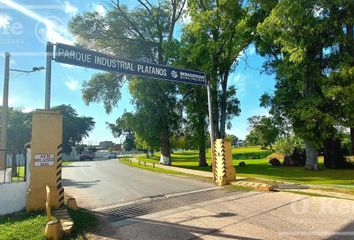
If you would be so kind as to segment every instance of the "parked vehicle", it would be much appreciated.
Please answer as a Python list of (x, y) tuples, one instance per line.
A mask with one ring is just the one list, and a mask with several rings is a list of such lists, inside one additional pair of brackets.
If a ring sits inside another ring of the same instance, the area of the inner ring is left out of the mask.
[(109, 159), (113, 159), (117, 157), (115, 153), (108, 153), (110, 154), (106, 157)]
[(83, 151), (80, 155), (80, 161), (84, 161), (88, 160), (93, 161), (94, 157), (94, 153), (91, 151)]

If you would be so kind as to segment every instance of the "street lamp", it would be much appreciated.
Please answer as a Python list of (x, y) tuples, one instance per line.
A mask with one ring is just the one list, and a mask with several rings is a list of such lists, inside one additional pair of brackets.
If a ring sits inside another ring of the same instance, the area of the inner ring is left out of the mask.
[(10, 69), (10, 53), (6, 51), (5, 56), (5, 64), (4, 79), (3, 98), (1, 129), (0, 150), (0, 171), (5, 170), (6, 166), (6, 159), (7, 139), (7, 135), (8, 113), (8, 97), (9, 87), (10, 71), (17, 72), (25, 73), (29, 73), (43, 70), (46, 69), (42, 66), (38, 67), (34, 67), (30, 70)]
[(40, 67), (33, 67), (32, 70), (27, 70), (11, 69), (9, 67), (9, 71), (18, 72), (26, 73), (30, 73), (43, 70), (46, 68), (42, 66), (38, 66)]

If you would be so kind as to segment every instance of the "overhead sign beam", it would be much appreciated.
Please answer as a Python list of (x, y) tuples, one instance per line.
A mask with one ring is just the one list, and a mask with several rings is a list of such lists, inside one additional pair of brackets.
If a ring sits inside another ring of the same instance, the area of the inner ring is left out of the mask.
[(57, 42), (55, 50), (55, 60), (56, 62), (101, 70), (140, 76), (142, 77), (158, 79), (199, 85), (206, 85), (206, 78), (204, 73), (190, 70), (177, 68), (164, 65), (156, 64), (133, 60), (117, 57), (106, 54), (69, 45), (58, 43)]

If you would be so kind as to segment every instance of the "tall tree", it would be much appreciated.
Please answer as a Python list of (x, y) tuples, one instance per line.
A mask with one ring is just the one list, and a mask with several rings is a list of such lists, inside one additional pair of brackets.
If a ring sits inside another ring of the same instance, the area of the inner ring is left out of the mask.
[[(338, 138), (338, 132), (334, 125), (353, 126), (353, 100), (351, 96), (354, 88), (353, 53), (353, 23), (352, 10), (354, 5), (352, 1), (341, 0), (335, 1), (328, 0), (318, 1), (307, 1), (297, 0), (295, 1), (279, 1), (264, 22), (258, 26), (257, 45), (260, 54), (268, 56), (268, 61), (265, 65), (267, 70), (275, 71), (277, 75), (276, 91), (273, 97), (264, 96), (262, 100), (263, 105), (272, 106), (272, 111), (277, 116), (291, 121), (296, 134), (304, 139), (307, 152), (306, 168), (313, 169), (318, 169), (316, 149), (325, 142), (326, 147), (339, 146), (337, 142)], [(343, 161), (338, 157), (338, 165), (343, 165)]]
[(9, 119), (8, 118), (7, 147), (9, 149), (13, 149), (17, 150), (22, 149), (24, 148), (25, 144), (31, 141), (32, 116), (32, 114), (30, 113), (26, 113), (21, 111), (21, 109), (16, 109), (10, 108), (8, 113)]
[(88, 137), (90, 132), (93, 130), (95, 123), (92, 117), (78, 116), (76, 110), (69, 105), (61, 105), (51, 108), (54, 110), (59, 110), (63, 116), (63, 152), (69, 154), (72, 150), (72, 148), (81, 142), (83, 138)]
[(324, 66), (324, 51), (328, 46), (328, 37), (327, 19), (319, 15), (321, 7), (321, 1), (309, 1), (297, 0), (295, 1), (285, 0), (279, 2), (271, 11), (270, 15), (257, 27), (258, 36), (256, 43), (259, 52), (264, 56), (268, 56), (268, 61), (265, 65), (266, 69), (272, 71), (276, 72), (276, 89), (273, 97), (265, 96), (262, 99), (262, 105), (272, 106), (271, 113), (280, 118), (287, 119), (291, 121), (295, 134), (304, 139), (307, 156), (305, 168), (317, 170), (318, 166), (317, 150), (326, 138), (332, 137), (335, 132), (334, 125), (336, 121), (335, 117), (331, 113), (335, 106), (325, 99), (323, 89), (323, 83), (327, 78)]
[(324, 52), (324, 65), (327, 76), (323, 85), (323, 89), (326, 100), (335, 106), (332, 113), (336, 115), (338, 125), (344, 126), (350, 128), (351, 138), (351, 150), (354, 155), (354, 100), (353, 96), (354, 88), (354, 20), (353, 16), (354, 2), (349, 0), (340, 0), (332, 1), (328, 0), (322, 2), (317, 8), (317, 13), (318, 17), (323, 18), (326, 22), (326, 26), (328, 41), (328, 45)]
[[(149, 150), (152, 152), (160, 146), (160, 140), (158, 134), (152, 127), (154, 126), (154, 119), (149, 118), (149, 116), (144, 116), (141, 112), (134, 114), (129, 112), (125, 112), (122, 116), (118, 118), (114, 124), (108, 124), (112, 132), (115, 137), (122, 137), (122, 136), (126, 137), (129, 135), (134, 134), (135, 141), (140, 144), (136, 144), (138, 148), (141, 148), (145, 150)], [(145, 127), (146, 124), (151, 124), (149, 128)]]
[(272, 151), (273, 151), (272, 145), (273, 145), (275, 141), (279, 134), (279, 130), (275, 123), (272, 119), (271, 117), (261, 116), (255, 116), (248, 118), (249, 126), (250, 131), (254, 134), (251, 136), (256, 136), (257, 138), (257, 142), (263, 147), (261, 148), (265, 148), (269, 146)]
[(182, 102), (185, 107), (187, 115), (186, 128), (190, 142), (193, 146), (199, 150), (199, 166), (203, 167), (208, 165), (206, 160), (206, 156), (207, 126), (207, 109), (208, 109), (206, 96), (206, 92), (205, 88), (199, 86), (197, 87), (190, 87), (184, 86), (180, 88), (183, 98)]
[(201, 67), (207, 74), (211, 81), (213, 118), (215, 134), (219, 137), (224, 138), (228, 121), (234, 116), (238, 116), (240, 112), (238, 101), (235, 96), (236, 92), (234, 88), (228, 88), (228, 79), (230, 74), (237, 64), (238, 57), (246, 48), (252, 40), (252, 23), (250, 15), (242, 1), (227, 0), (221, 1), (190, 0), (188, 3), (188, 8), (192, 21), (184, 29), (184, 38), (188, 40), (190, 55), (190, 60), (203, 63)]
[[(173, 54), (174, 45), (178, 44), (174, 37), (175, 30), (177, 22), (182, 15), (186, 0), (171, 0), (159, 1), (155, 4), (146, 0), (138, 0), (139, 4), (136, 8), (131, 10), (117, 1), (115, 4), (112, 0), (107, 6), (108, 12), (104, 18), (95, 13), (87, 13), (75, 17), (70, 24), (70, 29), (75, 35), (79, 36), (77, 43), (101, 50), (105, 50), (111, 53), (121, 56), (154, 63), (165, 64), (173, 62), (174, 57)], [(166, 164), (171, 164), (171, 158), (169, 137), (174, 129), (177, 117), (174, 113), (176, 106), (176, 86), (168, 83), (119, 75), (107, 77), (102, 77), (107, 75), (103, 74), (98, 78), (102, 80), (95, 84), (89, 84), (93, 79), (85, 86), (83, 90), (85, 99), (87, 103), (98, 101), (103, 101), (108, 112), (116, 105), (120, 94), (118, 89), (125, 78), (124, 77), (128, 78), (133, 102), (136, 107), (136, 115), (140, 112), (144, 115), (155, 120), (153, 128), (158, 133), (160, 140), (161, 158), (160, 162)], [(152, 127), (143, 123), (144, 128), (148, 128)], [(99, 85), (105, 85), (105, 87), (96, 87)], [(86, 94), (89, 92), (93, 94)]]

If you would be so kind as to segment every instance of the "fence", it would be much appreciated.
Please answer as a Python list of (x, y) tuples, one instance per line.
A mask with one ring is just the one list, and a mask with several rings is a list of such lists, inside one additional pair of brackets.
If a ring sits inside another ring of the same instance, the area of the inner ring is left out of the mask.
[(6, 160), (5, 161), (5, 170), (0, 170), (0, 184), (2, 183), (21, 182), (25, 182), (26, 180), (27, 166), (27, 157), (26, 155), (27, 149), (19, 149), (15, 150), (11, 149), (0, 149), (0, 156), (2, 156), (4, 151), (5, 151)]

